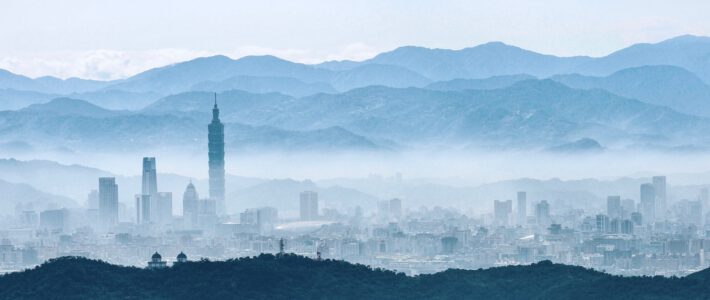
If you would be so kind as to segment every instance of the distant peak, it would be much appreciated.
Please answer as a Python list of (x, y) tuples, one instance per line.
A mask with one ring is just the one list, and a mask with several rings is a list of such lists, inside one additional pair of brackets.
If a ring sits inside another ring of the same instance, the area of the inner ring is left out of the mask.
[(263, 61), (270, 62), (268, 61), (274, 62), (279, 61), (287, 61), (285, 60), (280, 58), (272, 55), (248, 55), (250, 56), (245, 56), (238, 59), (238, 61)]
[(660, 43), (674, 43), (705, 42), (710, 42), (710, 37), (703, 36), (699, 36), (687, 34), (688, 35), (682, 35), (665, 40)]
[(485, 43), (478, 45), (481, 46), (511, 46), (503, 42), (499, 41), (492, 41), (490, 42)]
[(232, 59), (224, 55), (213, 55), (215, 56), (200, 57), (183, 63), (198, 62), (224, 62), (231, 61)]

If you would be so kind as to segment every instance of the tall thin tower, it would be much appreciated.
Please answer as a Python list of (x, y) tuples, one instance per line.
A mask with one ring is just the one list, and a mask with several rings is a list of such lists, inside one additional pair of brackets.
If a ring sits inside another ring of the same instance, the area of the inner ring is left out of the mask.
[(224, 127), (219, 118), (219, 110), (217, 104), (217, 95), (215, 92), (214, 97), (213, 117), (211, 122), (208, 126), (208, 130), (209, 182), (209, 195), (211, 200), (215, 201), (216, 209), (218, 215), (222, 215), (226, 212), (225, 201), (225, 185), (224, 140)]

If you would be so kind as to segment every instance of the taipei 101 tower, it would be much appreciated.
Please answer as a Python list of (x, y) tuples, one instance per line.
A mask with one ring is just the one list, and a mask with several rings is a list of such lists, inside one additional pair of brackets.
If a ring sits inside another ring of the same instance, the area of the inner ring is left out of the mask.
[(225, 154), (224, 149), (224, 127), (219, 118), (219, 110), (217, 104), (217, 96), (215, 92), (215, 99), (214, 106), (212, 111), (213, 117), (211, 122), (208, 126), (208, 134), (209, 178), (209, 194), (210, 200), (215, 201), (216, 211), (218, 215), (222, 215), (226, 213), (225, 198), (225, 165), (224, 158)]

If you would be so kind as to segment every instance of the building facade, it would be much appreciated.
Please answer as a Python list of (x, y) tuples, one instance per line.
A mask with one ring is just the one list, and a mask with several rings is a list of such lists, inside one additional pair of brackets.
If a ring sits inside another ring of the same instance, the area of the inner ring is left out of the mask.
[(108, 227), (112, 226), (118, 223), (118, 188), (114, 177), (101, 177), (99, 180), (99, 214), (101, 225)]
[(216, 203), (216, 210), (219, 215), (226, 213), (225, 194), (225, 184), (224, 137), (224, 127), (219, 118), (219, 111), (216, 100), (216, 93), (215, 96), (215, 103), (212, 111), (213, 117), (211, 122), (208, 126), (208, 153), (209, 175), (209, 197)]

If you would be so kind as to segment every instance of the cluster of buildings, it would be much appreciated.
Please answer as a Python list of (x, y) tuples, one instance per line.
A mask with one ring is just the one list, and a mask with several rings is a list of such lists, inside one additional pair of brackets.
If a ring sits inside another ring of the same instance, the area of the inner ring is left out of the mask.
[[(202, 198), (193, 184), (188, 182), (182, 197), (182, 216), (173, 216), (173, 205), (181, 203), (171, 193), (159, 191), (155, 157), (143, 157), (141, 193), (135, 196), (135, 219), (119, 220), (118, 185), (113, 177), (98, 178), (98, 190), (90, 192), (85, 214), (78, 218), (68, 209), (20, 212), (11, 228), (0, 229), (0, 271), (10, 271), (34, 265), (50, 258), (68, 255), (86, 256), (124, 265), (145, 266), (156, 269), (187, 261), (186, 253), (199, 258), (223, 259), (267, 253), (290, 252), (317, 258), (339, 259), (416, 274), (441, 271), (450, 268), (479, 268), (515, 264), (526, 264), (542, 260), (585, 266), (624, 275), (682, 275), (710, 266), (705, 258), (710, 252), (710, 221), (704, 213), (710, 204), (707, 189), (699, 190), (698, 199), (670, 201), (665, 177), (657, 176), (640, 186), (638, 196), (634, 199), (613, 195), (607, 196), (605, 210), (595, 210), (556, 205), (555, 199), (530, 199), (525, 191), (511, 192), (515, 200), (493, 200), (491, 214), (467, 215), (458, 210), (437, 207), (407, 208), (406, 200), (396, 198), (380, 201), (368, 211), (359, 206), (345, 212), (320, 207), (317, 191), (304, 191), (292, 198), (299, 203), (298, 218), (282, 218), (275, 207), (256, 207), (231, 216), (225, 210), (224, 127), (219, 119), (219, 110), (215, 101), (212, 121), (208, 126), (209, 193)], [(167, 262), (159, 252), (176, 259)]]

